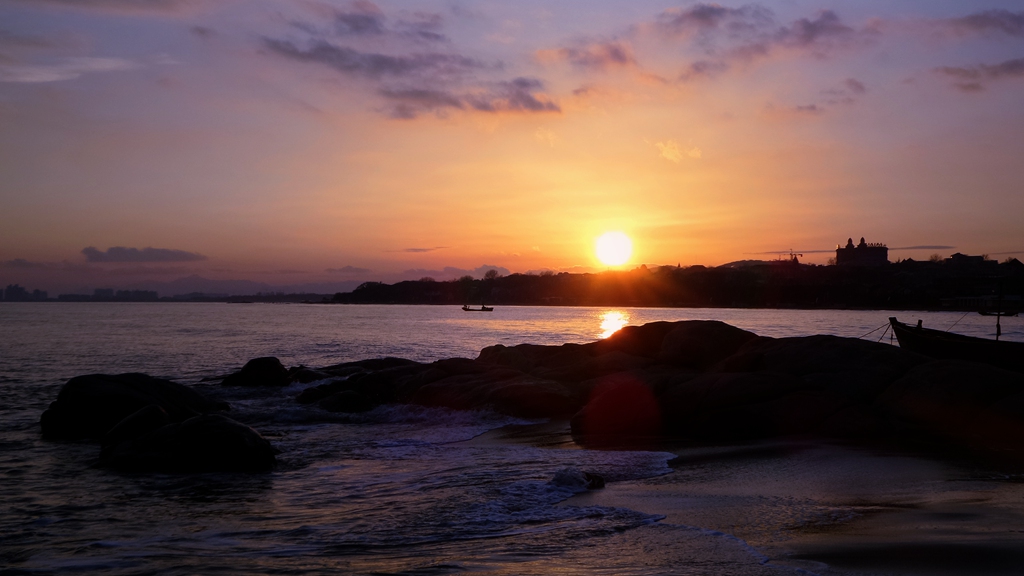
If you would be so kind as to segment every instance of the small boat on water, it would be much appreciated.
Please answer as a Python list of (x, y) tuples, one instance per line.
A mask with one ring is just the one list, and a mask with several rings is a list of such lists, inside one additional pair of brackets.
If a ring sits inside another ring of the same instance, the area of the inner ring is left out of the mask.
[(1005, 369), (1018, 372), (1024, 372), (1024, 343), (994, 340), (968, 336), (923, 327), (921, 321), (915, 326), (899, 322), (896, 317), (889, 317), (890, 324), (901, 348), (914, 352), (937, 358), (948, 359), (960, 359), (990, 364)]
[(462, 311), (472, 312), (470, 311), (490, 312), (494, 310), (494, 307), (489, 307), (482, 305), (478, 308), (471, 307), (467, 304), (462, 307)]

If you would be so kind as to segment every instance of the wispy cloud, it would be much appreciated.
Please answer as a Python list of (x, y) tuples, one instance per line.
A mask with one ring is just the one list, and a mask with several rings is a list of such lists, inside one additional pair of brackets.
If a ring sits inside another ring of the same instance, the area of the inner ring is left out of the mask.
[(0, 82), (23, 83), (43, 83), (70, 80), (92, 73), (105, 73), (131, 70), (141, 67), (138, 63), (124, 58), (77, 55), (88, 43), (80, 35), (73, 33), (66, 33), (58, 35), (38, 35), (15, 33), (0, 29)]
[(356, 267), (349, 265), (345, 266), (340, 268), (331, 268), (325, 269), (325, 272), (336, 274), (350, 275), (365, 274), (373, 271), (366, 268)]
[(971, 92), (984, 90), (986, 82), (996, 81), (1007, 78), (1024, 78), (1024, 57), (1005, 61), (994, 65), (983, 64), (967, 67), (953, 67), (949, 66), (936, 68), (935, 72), (956, 80), (954, 86), (962, 91)]
[(637, 63), (631, 47), (628, 43), (621, 41), (609, 41), (555, 49), (538, 51), (536, 55), (541, 62), (550, 62), (563, 61), (580, 68), (602, 70), (610, 68), (631, 66)]
[(344, 9), (325, 8), (319, 11), (320, 18), (328, 21), (327, 25), (293, 21), (294, 27), (306, 35), (306, 39), (264, 37), (261, 42), (268, 53), (293, 61), (326, 67), (369, 86), (384, 103), (378, 110), (393, 118), (413, 119), (427, 112), (442, 116), (454, 111), (491, 113), (504, 112), (558, 112), (562, 109), (554, 100), (544, 94), (544, 82), (536, 77), (505, 76), (505, 65), (499, 61), (485, 61), (458, 51), (443, 33), (444, 19), (440, 14), (417, 12), (399, 19), (394, 24), (376, 4), (358, 0)]
[(65, 43), (54, 38), (38, 35), (28, 35), (16, 33), (0, 29), (0, 54), (14, 51), (27, 50), (49, 49), (60, 46)]
[(1024, 12), (1013, 12), (1003, 9), (997, 9), (974, 13), (963, 17), (953, 18), (937, 21), (938, 25), (962, 35), (972, 34), (1001, 35), (1007, 35), (1017, 37), (1024, 37)]
[(448, 248), (449, 247), (443, 246), (439, 246), (437, 247), (415, 247), (407, 248), (399, 250), (400, 252), (415, 253), (424, 253), (431, 252)]
[(701, 56), (682, 67), (677, 80), (688, 81), (716, 78), (740, 64), (749, 65), (756, 61), (788, 54), (827, 58), (839, 51), (870, 44), (879, 34), (876, 24), (858, 28), (844, 21), (834, 10), (822, 10), (809, 17), (800, 18), (787, 23), (779, 23), (774, 12), (766, 7), (752, 4), (734, 8), (714, 4), (700, 3), (684, 8), (675, 8), (663, 11), (651, 22), (634, 26), (634, 34), (645, 35), (651, 34), (673, 42), (682, 42)]
[(86, 57), (75, 57), (66, 59), (54, 64), (33, 64), (13, 63), (7, 64), (0, 62), (0, 82), (25, 83), (41, 83), (62, 81), (76, 79), (86, 74), (125, 71), (140, 67), (136, 62), (121, 58)]
[(19, 258), (0, 262), (0, 268), (14, 270), (24, 270), (45, 269), (49, 267), (46, 263), (34, 262)]
[(335, 45), (325, 40), (313, 40), (305, 49), (289, 41), (265, 38), (264, 45), (274, 53), (294, 60), (325, 65), (342, 73), (376, 79), (387, 76), (396, 77), (415, 75), (451, 77), (465, 74), (475, 69), (488, 67), (478, 60), (456, 54), (434, 53), (401, 55), (397, 56), (382, 53), (364, 52), (344, 46)]
[(112, 247), (103, 252), (94, 247), (86, 247), (81, 252), (88, 262), (182, 262), (207, 260), (206, 256), (200, 254), (179, 250), (147, 247), (142, 249), (123, 247)]
[(672, 8), (664, 11), (656, 17), (654, 26), (662, 33), (675, 36), (701, 36), (711, 33), (722, 33), (734, 38), (747, 38), (770, 29), (774, 23), (774, 15), (769, 9), (755, 5), (748, 5), (738, 8), (727, 7), (716, 4), (699, 3), (686, 8)]
[(521, 77), (505, 82), (498, 82), (472, 92), (457, 93), (421, 88), (391, 89), (383, 89), (378, 93), (389, 101), (387, 111), (392, 118), (412, 119), (424, 112), (442, 112), (446, 109), (469, 110), (490, 113), (509, 111), (518, 112), (557, 112), (561, 110), (557, 104), (538, 93), (543, 88), (543, 84), (539, 79)]
[(200, 7), (205, 2), (202, 0), (16, 0), (27, 4), (46, 5), (78, 9), (123, 13), (173, 13)]
[(653, 144), (659, 151), (659, 156), (667, 161), (678, 164), (686, 157), (697, 159), (702, 158), (702, 151), (696, 147), (691, 147), (685, 150), (680, 145), (677, 141), (671, 139), (663, 142), (656, 142)]
[(889, 250), (948, 250), (955, 249), (957, 246), (937, 245), (916, 245), (915, 246), (897, 247), (893, 247)]

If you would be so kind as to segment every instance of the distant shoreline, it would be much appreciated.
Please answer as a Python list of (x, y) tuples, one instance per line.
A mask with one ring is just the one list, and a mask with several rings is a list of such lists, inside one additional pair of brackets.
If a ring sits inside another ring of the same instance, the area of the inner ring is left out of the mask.
[[(689, 309), (767, 310), (835, 311), (934, 312), (979, 312), (974, 308), (923, 308), (901, 307), (854, 307), (769, 306), (695, 305), (668, 305), (620, 303), (554, 304), (538, 303), (509, 303), (496, 305), (496, 309), (514, 307), (571, 308), (607, 308), (611, 307), (628, 308), (672, 309), (684, 310)], [(23, 304), (216, 304), (297, 304), (318, 305), (424, 307), (428, 306), (461, 308), (461, 304), (437, 303), (358, 302), (333, 302), (325, 299), (331, 295), (324, 295), (325, 300), (317, 301), (312, 300), (264, 299), (257, 297), (232, 297), (223, 299), (186, 300), (165, 297), (157, 300), (147, 301), (119, 300), (66, 300), (50, 299), (43, 301), (22, 301), (14, 302), (0, 301), (0, 305)]]

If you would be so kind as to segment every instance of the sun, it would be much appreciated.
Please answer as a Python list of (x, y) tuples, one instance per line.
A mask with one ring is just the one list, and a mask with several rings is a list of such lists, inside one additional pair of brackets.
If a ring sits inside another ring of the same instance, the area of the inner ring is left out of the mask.
[(604, 264), (608, 266), (617, 266), (626, 263), (630, 258), (632, 251), (632, 242), (628, 236), (622, 232), (615, 231), (605, 233), (599, 237), (596, 242), (596, 254), (598, 259)]

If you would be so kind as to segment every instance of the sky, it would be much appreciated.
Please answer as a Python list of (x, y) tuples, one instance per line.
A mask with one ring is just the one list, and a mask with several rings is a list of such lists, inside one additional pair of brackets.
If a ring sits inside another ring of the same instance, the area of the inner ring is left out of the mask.
[(1024, 257), (1024, 1), (786, 0), (745, 3), (561, 1), (476, 1), (0, 0), (0, 286), (15, 283), (56, 293), (90, 293), (94, 288), (235, 291), (266, 287), (330, 292), (365, 282), (518, 272), (603, 270), (593, 251), (598, 235), (621, 230), (633, 240), (633, 258), (625, 265), (717, 265), (743, 259), (771, 259), (792, 249), (807, 263), (824, 264), (849, 237), (888, 244), (891, 260), (961, 253)]

